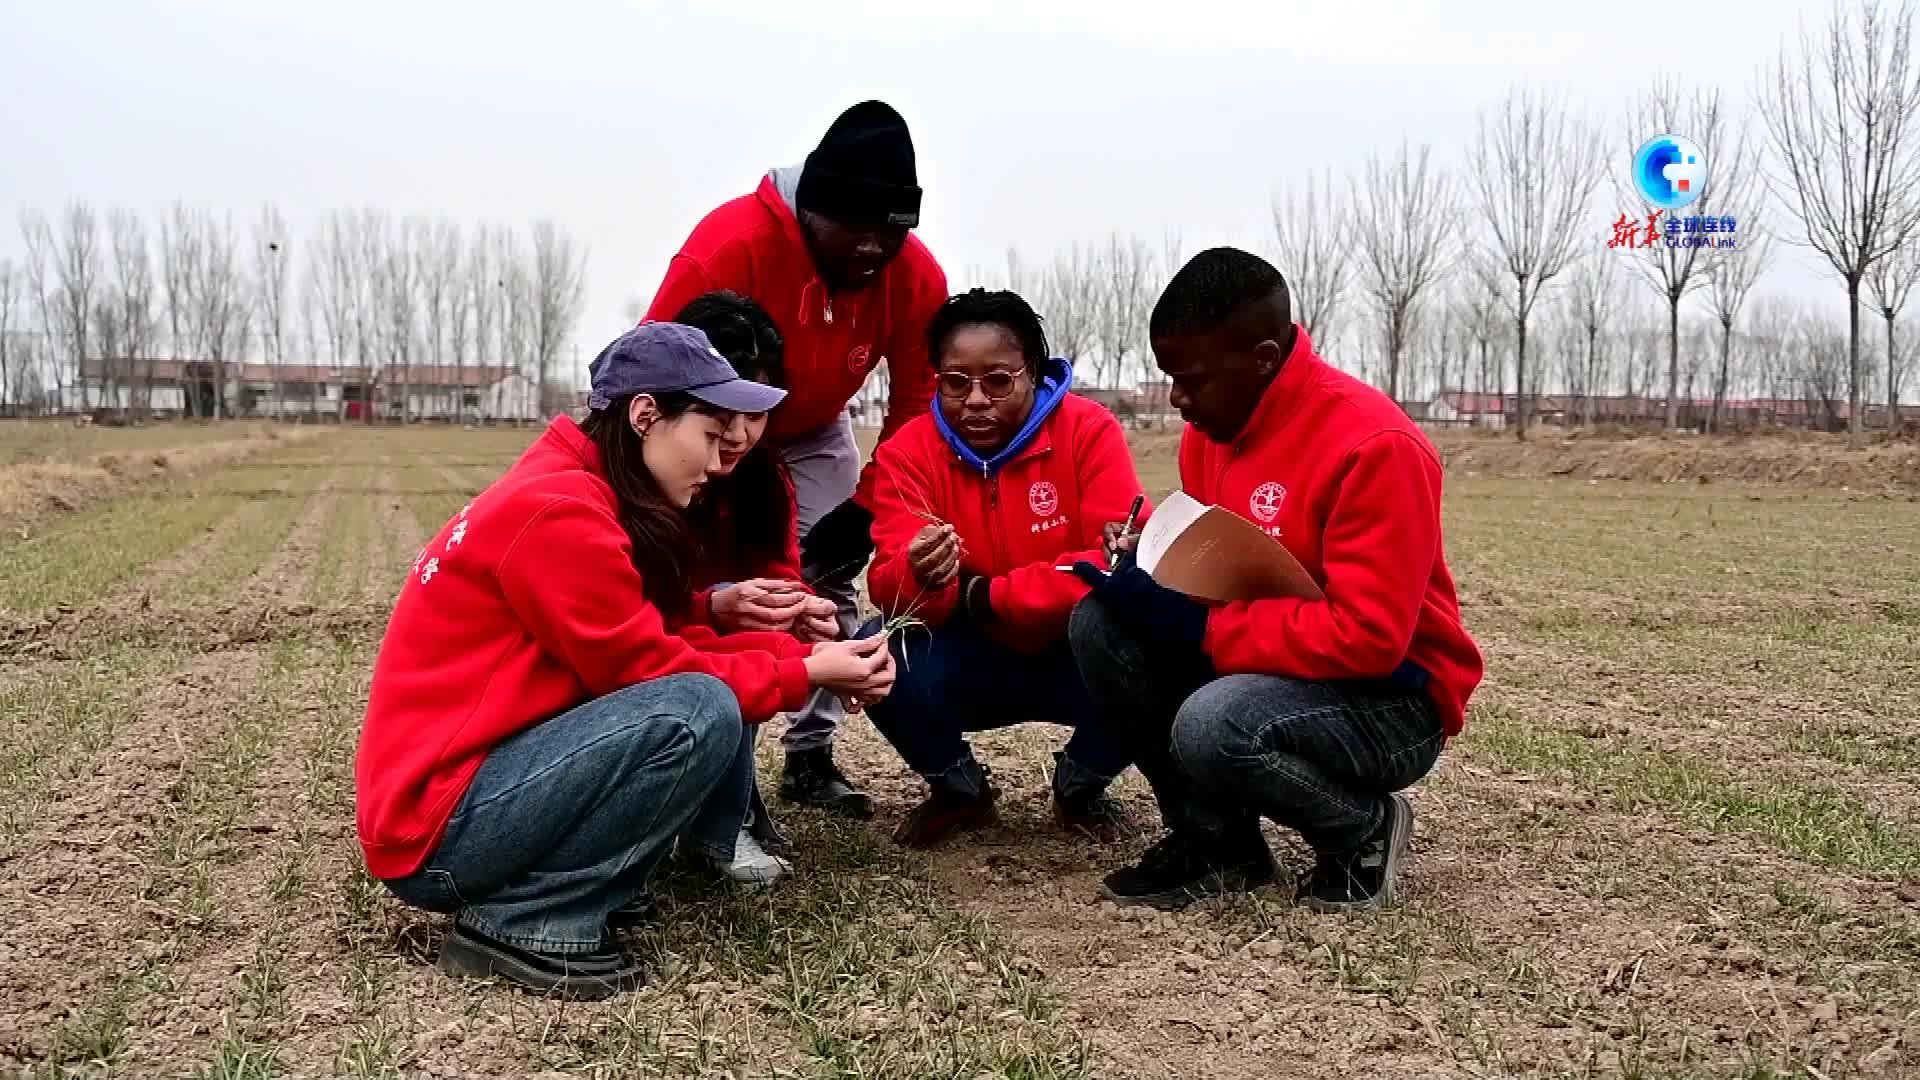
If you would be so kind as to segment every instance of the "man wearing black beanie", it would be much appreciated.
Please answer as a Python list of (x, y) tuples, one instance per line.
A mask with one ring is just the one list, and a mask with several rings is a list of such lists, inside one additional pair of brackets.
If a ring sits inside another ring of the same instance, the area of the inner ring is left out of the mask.
[[(732, 199), (703, 217), (673, 260), (645, 318), (666, 320), (700, 294), (723, 288), (751, 297), (770, 313), (785, 341), (787, 399), (773, 413), (764, 439), (779, 450), (794, 485), (805, 580), (837, 604), (843, 635), (858, 627), (855, 583), (869, 558), (873, 470), (862, 466), (847, 407), (876, 366), (888, 364), (889, 395), (880, 442), (929, 407), (934, 385), (924, 337), (927, 321), (948, 295), (943, 270), (911, 230), (918, 226), (921, 197), (911, 136), (898, 111), (871, 99), (849, 107), (835, 120), (801, 166), (771, 169), (753, 193)], [(832, 760), (832, 742), (844, 710), (838, 698), (822, 691), (793, 720), (782, 741), (787, 757), (781, 792), (786, 798), (861, 817), (872, 814), (871, 800), (848, 781)]]

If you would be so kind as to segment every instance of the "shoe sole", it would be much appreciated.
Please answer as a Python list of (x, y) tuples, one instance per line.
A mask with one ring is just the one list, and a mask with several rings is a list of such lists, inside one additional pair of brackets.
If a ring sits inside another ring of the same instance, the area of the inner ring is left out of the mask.
[(602, 973), (570, 973), (558, 976), (531, 966), (515, 957), (497, 952), (455, 931), (446, 937), (436, 962), (437, 969), (450, 976), (474, 978), (500, 978), (523, 989), (575, 1001), (598, 1001), (641, 987), (645, 981), (645, 970), (635, 967)]
[(1210, 875), (1199, 883), (1153, 894), (1125, 895), (1117, 893), (1103, 883), (1099, 888), (1100, 897), (1122, 907), (1149, 907), (1162, 911), (1177, 911), (1206, 898), (1234, 893), (1250, 893), (1275, 882), (1275, 872), (1270, 865), (1263, 871), (1240, 869), (1229, 870)]
[(1397, 881), (1402, 865), (1409, 850), (1414, 820), (1414, 812), (1410, 801), (1402, 793), (1395, 792), (1388, 797), (1397, 810), (1387, 853), (1383, 885), (1379, 893), (1367, 901), (1344, 903), (1331, 902), (1308, 896), (1298, 902), (1310, 910), (1323, 913), (1339, 913), (1378, 909), (1398, 900)]

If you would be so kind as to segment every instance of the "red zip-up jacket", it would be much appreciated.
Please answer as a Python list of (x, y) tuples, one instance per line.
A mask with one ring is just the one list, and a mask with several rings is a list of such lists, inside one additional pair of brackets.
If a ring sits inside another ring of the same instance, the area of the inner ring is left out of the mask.
[[(857, 290), (830, 294), (808, 253), (798, 220), (771, 172), (753, 193), (723, 203), (699, 222), (672, 261), (645, 318), (668, 321), (691, 300), (713, 289), (729, 289), (751, 298), (768, 311), (784, 340), (786, 399), (772, 412), (765, 438), (774, 446), (832, 423), (844, 411), (874, 368), (884, 361), (889, 369), (889, 400), (878, 441), (885, 443), (908, 421), (927, 412), (935, 383), (924, 340), (928, 320), (948, 296), (945, 274), (925, 245), (910, 233), (902, 250), (869, 284)], [(871, 510), (872, 468), (864, 469), (854, 498)]]
[(1124, 519), (1135, 495), (1143, 493), (1120, 425), (1106, 408), (1085, 398), (1065, 393), (1029, 443), (989, 477), (962, 459), (928, 415), (909, 422), (894, 441), (876, 450), (875, 519), (871, 533), (877, 552), (867, 578), (874, 605), (891, 615), (909, 611), (935, 627), (949, 618), (958, 602), (958, 584), (927, 591), (912, 576), (907, 553), (909, 542), (928, 523), (925, 511), (955, 527), (964, 546), (962, 569), (990, 577), (990, 603), (997, 618), (984, 627), (991, 636), (1017, 650), (1034, 653), (1063, 638), (1071, 609), (1089, 590), (1077, 576), (1055, 568), (1084, 558), (1104, 567), (1103, 524)]
[(1220, 674), (1263, 673), (1318, 680), (1388, 678), (1409, 661), (1427, 674), (1426, 688), (1450, 737), (1462, 731), (1467, 700), (1483, 676), (1483, 657), (1462, 624), (1455, 586), (1444, 555), (1441, 521), (1442, 463), (1428, 439), (1394, 402), (1372, 386), (1330, 366), (1316, 354), (1304, 329), (1297, 329), (1296, 345), (1235, 443), (1221, 446), (1188, 425), (1179, 448), (1182, 489), (1203, 504), (1217, 504), (1247, 519), (1281, 542), (1323, 588), (1323, 601), (1280, 598), (1223, 604), (1210, 613), (1203, 645)]
[(736, 694), (750, 724), (803, 705), (811, 689), (803, 660), (811, 648), (782, 633), (717, 635), (711, 629), (666, 618), (646, 599), (597, 450), (569, 417), (559, 417), (508, 471), (445, 524), (422, 550), (399, 595), (377, 658), (355, 765), (358, 833), (370, 872), (383, 879), (411, 874), (436, 849), (448, 820), (488, 752), (507, 738), (583, 703), (637, 683), (676, 673), (702, 673), (722, 679)]

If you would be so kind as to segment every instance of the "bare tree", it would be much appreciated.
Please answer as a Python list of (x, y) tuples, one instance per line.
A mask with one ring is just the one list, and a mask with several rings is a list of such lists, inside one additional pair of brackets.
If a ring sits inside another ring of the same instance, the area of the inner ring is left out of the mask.
[[(52, 228), (44, 214), (34, 209), (23, 209), (18, 216), (25, 256), (23, 267), (27, 296), (40, 337), (27, 339), (35, 344), (31, 351), (31, 363), (17, 369), (16, 378), (30, 378), (36, 390), (43, 386), (38, 365), (44, 357), (57, 355), (60, 320), (48, 267), (54, 256), (55, 244)], [(58, 407), (57, 384), (51, 405)]]
[(1094, 331), (1100, 357), (1093, 381), (1102, 386), (1124, 386), (1135, 352), (1145, 352), (1147, 316), (1153, 302), (1153, 256), (1137, 235), (1124, 238), (1117, 232), (1110, 235), (1105, 249), (1100, 253), (1096, 279), (1099, 288), (1098, 313)]
[(381, 291), (378, 298), (382, 308), (382, 334), (388, 382), (392, 386), (396, 370), (400, 391), (400, 420), (404, 424), (414, 420), (413, 369), (420, 320), (418, 279), (419, 254), (427, 228), (423, 220), (408, 217), (387, 238), (387, 247), (382, 258)]
[(1594, 396), (1603, 394), (1611, 379), (1604, 372), (1604, 350), (1601, 343), (1601, 335), (1610, 330), (1616, 318), (1620, 302), (1614, 259), (1610, 253), (1598, 252), (1585, 258), (1571, 276), (1569, 301), (1572, 318), (1584, 336), (1584, 357), (1580, 366), (1581, 422), (1590, 425), (1594, 420)]
[(1339, 314), (1339, 306), (1349, 284), (1351, 235), (1343, 225), (1346, 215), (1329, 170), (1316, 179), (1310, 172), (1303, 187), (1288, 191), (1284, 197), (1276, 193), (1271, 202), (1276, 260), (1287, 281), (1293, 298), (1295, 316), (1322, 353), (1330, 349)]
[(306, 419), (318, 422), (320, 415), (321, 372), (327, 369), (320, 362), (321, 351), (320, 344), (325, 318), (323, 310), (320, 281), (316, 272), (317, 258), (314, 248), (310, 247), (298, 294), (297, 327), (294, 340), (298, 355), (304, 358), (308, 396)]
[(1099, 289), (1092, 255), (1075, 242), (1066, 252), (1056, 253), (1041, 279), (1037, 307), (1046, 320), (1050, 342), (1054, 350), (1084, 370), (1095, 342), (1099, 317)]
[(1401, 371), (1416, 303), (1447, 266), (1446, 245), (1453, 237), (1457, 215), (1452, 180), (1441, 170), (1432, 166), (1430, 147), (1423, 144), (1415, 151), (1404, 140), (1391, 162), (1370, 156), (1362, 180), (1353, 186), (1352, 199), (1357, 211), (1362, 278), (1383, 323), (1386, 391), (1395, 402), (1400, 401)]
[[(90, 344), (90, 330), (94, 325), (93, 309), (99, 273), (100, 253), (96, 215), (86, 203), (77, 200), (68, 204), (65, 214), (65, 234), (55, 262), (58, 282), (58, 307), (68, 341), (72, 367), (73, 386), (78, 390), (84, 375), (83, 367)], [(114, 392), (114, 374), (111, 367), (102, 361), (102, 381), (105, 392), (110, 398)], [(56, 372), (56, 386), (67, 386)]]
[(389, 379), (391, 372), (383, 372), (378, 364), (384, 337), (382, 315), (388, 266), (386, 255), (388, 220), (384, 212), (371, 208), (364, 208), (351, 217), (350, 270), (353, 339), (356, 359), (361, 370), (362, 421), (369, 424), (374, 422), (380, 389)]
[(14, 373), (16, 362), (26, 350), (14, 344), (25, 306), (26, 286), (25, 276), (10, 259), (0, 259), (0, 416), (4, 414), (16, 404), (17, 385)]
[[(1688, 215), (1704, 216), (1717, 207), (1743, 210), (1752, 172), (1753, 151), (1743, 126), (1736, 122), (1717, 89), (1698, 90), (1688, 99), (1675, 78), (1659, 78), (1629, 112), (1629, 139), (1640, 140), (1653, 133), (1682, 132), (1699, 145), (1712, 172), (1696, 199), (1684, 209)], [(1664, 424), (1670, 430), (1677, 424), (1681, 302), (1689, 292), (1705, 286), (1704, 272), (1718, 249), (1682, 244), (1670, 246), (1659, 235), (1652, 250), (1637, 253), (1633, 265), (1665, 303), (1668, 317), (1667, 403)], [(1641, 201), (1629, 172), (1614, 172), (1620, 196), (1629, 202)]]
[(143, 416), (150, 408), (154, 372), (152, 360), (153, 347), (155, 287), (150, 246), (144, 224), (135, 212), (118, 208), (109, 214), (109, 232), (114, 266), (107, 322), (126, 362), (123, 369), (129, 380), (127, 396), (136, 413)]
[(1005, 267), (1004, 288), (1029, 299), (1034, 282), (1033, 271), (1022, 259), (1017, 249), (1009, 245), (1005, 253)]
[[(185, 354), (190, 354), (193, 317), (192, 283), (196, 275), (201, 252), (200, 233), (191, 212), (183, 202), (176, 200), (162, 217), (160, 225), (160, 273), (168, 341), (168, 355), (177, 365)], [(182, 410), (188, 415), (197, 417), (200, 403), (191, 391), (192, 383), (182, 379)]]
[(1733, 327), (1741, 308), (1752, 288), (1764, 271), (1771, 252), (1771, 238), (1764, 230), (1750, 230), (1737, 247), (1720, 249), (1708, 269), (1709, 293), (1715, 315), (1721, 327), (1720, 356), (1714, 384), (1714, 396), (1707, 423), (1708, 431), (1717, 431), (1722, 417), (1731, 374)]
[(1795, 380), (1798, 386), (1798, 396), (1820, 407), (1822, 424), (1829, 430), (1838, 430), (1843, 422), (1840, 414), (1847, 389), (1849, 354), (1846, 340), (1817, 316), (1805, 315), (1799, 321), (1795, 347)]
[(1904, 0), (1890, 12), (1875, 0), (1863, 0), (1854, 16), (1838, 5), (1822, 34), (1802, 33), (1797, 56), (1783, 49), (1762, 92), (1761, 109), (1768, 127), (1775, 168), (1769, 174), (1769, 185), (1801, 222), (1805, 243), (1823, 256), (1845, 283), (1848, 296), (1848, 428), (1856, 442), (1862, 430), (1864, 376), (1859, 336), (1859, 291), (1868, 268), (1906, 241), (1920, 219), (1920, 161), (1916, 161), (1915, 117), (1920, 108), (1920, 70), (1911, 53), (1914, 0)]
[[(1504, 310), (1504, 288), (1501, 278), (1503, 271), (1491, 253), (1477, 246), (1467, 250), (1459, 263), (1463, 271), (1457, 278), (1455, 307), (1464, 323), (1462, 339), (1473, 343), (1476, 348), (1476, 391), (1482, 395), (1502, 392), (1500, 369), (1495, 351), (1498, 329)], [(1454, 389), (1465, 389), (1463, 374), (1462, 385)]]
[(577, 249), (571, 235), (555, 222), (545, 219), (535, 222), (531, 230), (532, 258), (529, 285), (529, 339), (537, 375), (536, 383), (543, 415), (550, 415), (559, 406), (548, 399), (548, 377), (554, 361), (575, 330), (584, 302), (586, 254)]
[[(464, 422), (467, 389), (464, 380), (464, 371), (467, 354), (474, 297), (470, 288), (465, 265), (465, 249), (456, 226), (451, 226), (451, 246), (441, 248), (447, 292), (446, 307), (446, 346), (452, 358), (455, 375), (453, 414), (456, 421)], [(444, 365), (445, 357), (436, 356), (434, 363)]]
[[(458, 291), (458, 272), (461, 249), (458, 226), (442, 217), (422, 228), (416, 238), (419, 245), (415, 255), (424, 342), (427, 350), (427, 363), (434, 371), (444, 367), (453, 334), (450, 325), (454, 298)], [(454, 402), (458, 402), (462, 387), (453, 387)]]
[(1886, 393), (1888, 425), (1891, 430), (1899, 427), (1898, 403), (1904, 372), (1901, 353), (1896, 346), (1895, 322), (1920, 277), (1920, 243), (1909, 243), (1901, 246), (1873, 264), (1868, 270), (1866, 283), (1874, 309), (1886, 322)]
[(1512, 280), (1517, 408), (1515, 419), (1517, 437), (1524, 439), (1531, 405), (1527, 389), (1527, 324), (1542, 289), (1565, 269), (1583, 241), (1580, 229), (1601, 176), (1599, 142), (1590, 126), (1550, 93), (1514, 88), (1496, 111), (1480, 114), (1474, 172), (1480, 207), (1502, 268)]
[(495, 315), (501, 303), (504, 284), (493, 258), (493, 240), (489, 228), (483, 223), (476, 231), (467, 252), (466, 262), (465, 289), (471, 308), (476, 363), (483, 366), (501, 364)]
[(229, 378), (228, 363), (230, 359), (243, 360), (251, 317), (251, 303), (239, 264), (236, 238), (230, 218), (217, 221), (204, 211), (197, 218), (202, 254), (192, 280), (196, 333), (200, 355), (209, 363), (212, 418), (220, 419), (231, 411), (225, 399)]
[(265, 363), (274, 366), (275, 406), (278, 415), (284, 415), (283, 391), (286, 384), (285, 372), (279, 370), (285, 363), (285, 339), (287, 316), (288, 263), (292, 255), (292, 240), (282, 216), (274, 205), (266, 204), (255, 224), (253, 235), (255, 317), (260, 328)]

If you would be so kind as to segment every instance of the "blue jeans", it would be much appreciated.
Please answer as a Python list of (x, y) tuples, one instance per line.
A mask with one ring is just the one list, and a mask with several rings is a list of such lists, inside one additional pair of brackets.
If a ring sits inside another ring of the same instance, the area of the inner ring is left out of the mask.
[(753, 741), (745, 736), (737, 698), (722, 681), (702, 674), (680, 674), (636, 684), (575, 708), (508, 738), (488, 754), (454, 812), (438, 847), (415, 874), (385, 882), (402, 901), (427, 910), (456, 914), (456, 921), (496, 940), (557, 954), (592, 951), (605, 942), (607, 915), (644, 891), (648, 876), (677, 838), (708, 856), (729, 858), (753, 793)]
[(1350, 852), (1370, 837), (1382, 821), (1387, 796), (1416, 782), (1434, 767), (1444, 739), (1438, 712), (1424, 693), (1389, 681), (1312, 681), (1272, 675), (1216, 675), (1204, 654), (1148, 644), (1091, 597), (1076, 606), (1068, 628), (1072, 650), (1092, 697), (1103, 706), (1116, 732), (1131, 745), (1137, 766), (1150, 783), (1168, 829), (1206, 841), (1233, 844), (1257, 828), (1261, 815), (1298, 831), (1315, 852), (1329, 855)]
[[(1074, 728), (1055, 775), (1055, 792), (1066, 798), (1099, 792), (1132, 762), (1126, 747), (1115, 740), (1083, 683), (1064, 639), (1040, 654), (1025, 654), (1007, 648), (964, 621), (935, 628), (905, 630), (888, 642), (896, 663), (896, 682), (888, 697), (867, 710), (873, 722), (914, 771), (932, 780), (972, 759), (964, 734), (1036, 721), (1056, 723)], [(862, 637), (879, 632), (881, 621), (877, 617), (859, 630)]]

